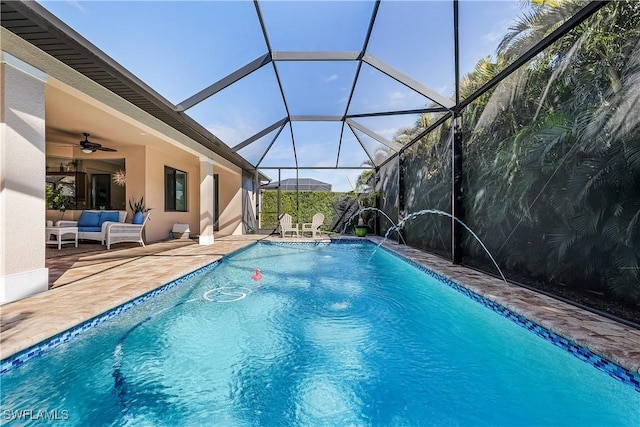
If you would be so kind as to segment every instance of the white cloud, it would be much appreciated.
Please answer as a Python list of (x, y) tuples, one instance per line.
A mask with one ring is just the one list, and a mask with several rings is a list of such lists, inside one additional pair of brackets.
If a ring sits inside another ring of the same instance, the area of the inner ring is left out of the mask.
[(332, 75), (325, 79), (325, 82), (330, 83), (328, 82), (336, 81), (338, 79), (338, 75), (336, 74), (332, 74)]
[(502, 33), (498, 31), (492, 31), (481, 36), (481, 40), (486, 44), (494, 44), (495, 41), (501, 39), (504, 33)]
[(392, 91), (389, 95), (391, 102), (398, 101), (406, 98), (407, 97), (407, 93), (406, 92), (396, 91)]
[(388, 139), (388, 140), (392, 140), (394, 135), (398, 130), (398, 128), (387, 128), (383, 129), (377, 130), (375, 132), (380, 135)]
[(290, 145), (284, 146), (272, 146), (265, 157), (265, 161), (267, 156), (269, 161), (282, 160), (286, 160), (286, 162), (281, 161), (280, 164), (294, 164), (293, 151), (292, 147), (290, 144), (290, 140), (286, 142)]
[(418, 99), (418, 94), (408, 89), (406, 90), (393, 90), (388, 93), (386, 102), (387, 108), (394, 109), (398, 108), (402, 109), (407, 108), (415, 103), (414, 99)]
[(232, 124), (215, 123), (205, 127), (209, 130), (209, 131), (219, 138), (226, 144), (229, 146), (233, 146), (241, 142), (250, 136), (249, 126), (245, 124), (240, 120), (236, 120), (236, 123)]
[(66, 2), (70, 5), (83, 12), (85, 12), (85, 10), (79, 2), (74, 0), (73, 0)]
[(491, 31), (482, 35), (480, 38), (482, 42), (485, 46), (489, 48), (489, 53), (494, 54), (497, 46), (509, 29), (513, 24), (513, 17), (510, 16), (509, 18), (500, 20), (495, 23)]

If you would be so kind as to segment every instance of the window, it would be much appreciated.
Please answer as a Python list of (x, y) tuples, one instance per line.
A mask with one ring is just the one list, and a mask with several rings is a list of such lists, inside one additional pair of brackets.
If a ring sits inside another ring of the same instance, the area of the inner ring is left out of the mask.
[(187, 173), (167, 166), (165, 166), (165, 211), (174, 211), (187, 212)]

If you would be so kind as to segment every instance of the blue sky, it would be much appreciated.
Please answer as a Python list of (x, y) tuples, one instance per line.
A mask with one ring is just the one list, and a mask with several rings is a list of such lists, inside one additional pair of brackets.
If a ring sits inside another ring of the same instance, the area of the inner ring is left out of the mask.
[[(231, 1), (41, 1), (43, 6), (175, 105), (268, 51), (253, 4), (247, 0)], [(382, 0), (367, 52), (447, 98), (453, 95), (453, 41), (451, 1), (389, 1)], [(305, 50), (331, 51), (346, 50), (359, 51), (362, 47), (373, 5), (371, 1), (269, 1), (260, 2), (272, 49), (276, 51)], [(270, 64), (186, 112), (232, 147), (247, 138), (286, 116), (273, 68)], [(357, 64), (349, 62), (281, 62), (277, 65), (291, 114), (343, 115)], [(471, 70), (480, 58), (493, 54), (503, 34), (521, 11), (521, 1), (479, 1), (465, 0), (460, 2), (460, 54), (462, 75)], [(428, 100), (364, 64), (349, 113), (360, 113), (418, 108), (428, 104)], [(341, 128), (339, 123), (314, 123), (294, 122), (293, 126), (299, 163), (304, 166), (334, 166), (337, 158), (323, 155), (335, 152)], [(334, 191), (349, 191), (359, 172), (353, 170), (303, 171), (299, 175), (332, 183)], [(366, 119), (360, 122), (389, 140), (399, 128), (412, 125), (418, 116)], [(278, 165), (291, 155), (291, 134), (287, 125), (261, 165), (265, 167)], [(344, 135), (340, 165), (359, 167), (367, 158), (350, 130)], [(259, 159), (261, 153), (276, 132), (240, 151), (248, 158)], [(295, 171), (283, 172), (283, 178), (295, 177)], [(267, 174), (277, 180), (277, 172), (266, 169)]]

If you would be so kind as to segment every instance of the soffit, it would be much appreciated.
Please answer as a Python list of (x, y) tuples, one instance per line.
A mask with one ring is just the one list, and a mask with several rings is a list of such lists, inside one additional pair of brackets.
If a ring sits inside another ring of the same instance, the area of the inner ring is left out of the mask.
[(236, 165), (245, 169), (254, 168), (245, 159), (233, 152), (216, 137), (185, 114), (175, 111), (174, 106), (153, 90), (35, 2), (2, 1), (1, 6), (1, 19), (2, 26), (72, 68), (141, 109)]

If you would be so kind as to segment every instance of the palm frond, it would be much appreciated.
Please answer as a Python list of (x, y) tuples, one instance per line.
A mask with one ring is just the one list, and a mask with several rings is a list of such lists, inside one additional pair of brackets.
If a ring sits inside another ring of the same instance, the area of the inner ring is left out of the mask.
[(625, 243), (630, 245), (633, 243), (633, 239), (638, 237), (640, 235), (640, 231), (636, 229), (640, 228), (638, 225), (640, 221), (640, 208), (632, 217), (627, 226), (626, 231), (626, 236)]
[(578, 204), (582, 203), (585, 199), (596, 186), (599, 181), (607, 173), (607, 159), (603, 158), (592, 158), (585, 161), (577, 167), (574, 173), (567, 184), (568, 196), (572, 198)]
[(576, 231), (580, 235), (593, 235), (598, 233), (600, 228), (602, 217), (603, 219), (603, 210), (596, 211), (589, 209), (585, 209), (573, 217), (571, 221), (571, 225)]

